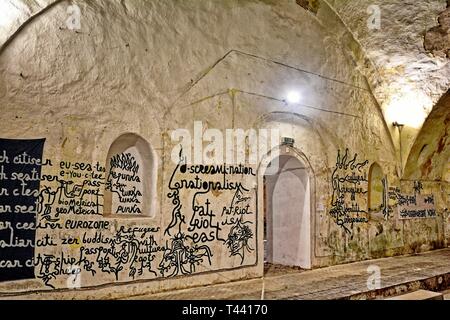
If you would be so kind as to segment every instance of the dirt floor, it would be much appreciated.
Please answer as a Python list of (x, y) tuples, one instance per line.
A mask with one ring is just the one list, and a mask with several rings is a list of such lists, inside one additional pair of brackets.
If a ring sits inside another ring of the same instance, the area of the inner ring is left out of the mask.
[(277, 264), (265, 263), (264, 268), (264, 272), (265, 276), (273, 276), (282, 275), (290, 273), (297, 273), (302, 272), (307, 270), (294, 266), (286, 266)]

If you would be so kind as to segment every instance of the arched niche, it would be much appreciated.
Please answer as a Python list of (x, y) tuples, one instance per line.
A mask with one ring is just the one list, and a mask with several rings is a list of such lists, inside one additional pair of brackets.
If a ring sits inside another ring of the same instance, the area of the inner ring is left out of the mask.
[(109, 216), (131, 217), (140, 216), (153, 216), (156, 207), (157, 169), (157, 164), (156, 157), (149, 143), (144, 139), (138, 135), (133, 133), (127, 133), (118, 137), (112, 144), (108, 152), (106, 163), (106, 175), (104, 205), (104, 215)]
[(376, 162), (371, 165), (369, 170), (368, 181), (368, 206), (369, 212), (380, 211), (383, 206), (383, 199), (384, 195), (383, 191), (385, 186), (384, 185), (385, 177), (382, 168)]

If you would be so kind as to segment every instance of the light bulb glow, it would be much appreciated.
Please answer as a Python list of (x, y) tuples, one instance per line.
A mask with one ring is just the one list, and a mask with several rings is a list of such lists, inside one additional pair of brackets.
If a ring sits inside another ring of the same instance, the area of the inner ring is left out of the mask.
[(418, 91), (415, 91), (408, 87), (405, 87), (399, 94), (392, 97), (390, 102), (386, 109), (386, 116), (388, 123), (392, 123), (396, 122), (403, 125), (418, 129), (422, 126), (432, 106), (432, 102), (430, 98), (422, 92)]
[(286, 99), (288, 103), (299, 103), (301, 99), (301, 96), (299, 92), (298, 91), (294, 91), (292, 90), (287, 93)]

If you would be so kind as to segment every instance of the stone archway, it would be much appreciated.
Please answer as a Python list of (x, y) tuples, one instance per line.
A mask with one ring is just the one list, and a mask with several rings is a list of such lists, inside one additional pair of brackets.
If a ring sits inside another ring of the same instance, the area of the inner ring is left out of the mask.
[(299, 267), (305, 269), (311, 268), (312, 246), (312, 228), (311, 181), (310, 172), (307, 161), (305, 161), (293, 147), (282, 146), (279, 151), (273, 154), (266, 166), (262, 166), (261, 173), (264, 194), (262, 201), (264, 216), (264, 261), (269, 264)]

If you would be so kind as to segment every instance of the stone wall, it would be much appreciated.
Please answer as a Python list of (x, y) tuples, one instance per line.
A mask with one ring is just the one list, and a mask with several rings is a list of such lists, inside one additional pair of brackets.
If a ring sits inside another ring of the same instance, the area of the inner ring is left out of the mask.
[[(5, 216), (16, 208), (3, 206), (0, 214), (2, 247), (30, 249), (34, 259), (4, 255), (3, 269), (14, 269), (24, 277), (0, 281), (0, 295), (33, 294), (39, 298), (55, 292), (64, 297), (116, 297), (263, 276), (264, 209), (262, 176), (277, 147), (261, 155), (260, 161), (206, 166), (189, 162), (199, 144), (206, 151), (211, 142), (204, 136), (198, 145), (180, 147), (180, 140), (173, 138), (173, 131), (195, 137), (216, 129), (224, 135), (227, 129), (277, 130), (281, 137), (293, 139), (292, 151), (308, 166), (311, 194), (311, 266), (315, 267), (440, 248), (446, 245), (446, 239), (448, 194), (441, 191), (449, 185), (439, 182), (401, 181), (401, 167), (391, 135), (378, 105), (346, 46), (336, 35), (349, 33), (331, 11), (320, 5), (317, 15), (290, 1), (121, 1), (100, 0), (91, 2), (74, 1), (81, 9), (81, 30), (71, 30), (66, 27), (67, 3), (59, 3), (35, 19), (15, 36), (0, 53), (0, 104), (2, 109), (0, 137), (4, 139), (28, 139), (31, 145), (44, 138), (42, 153), (14, 163), (14, 157), (34, 149), (28, 145), (15, 153), (9, 149), (18, 141), (2, 140), (1, 164), (6, 170), (2, 181), (11, 180), (15, 171), (16, 184), (2, 194), (21, 208), (25, 197), (35, 197), (36, 201), (26, 208), (37, 223), (28, 225), (30, 242), (20, 242), (22, 224)], [(378, 211), (368, 211), (369, 168), (376, 161), (387, 178), (382, 191), (385, 201)], [(299, 104), (287, 103), (285, 94), (291, 90), (298, 90), (302, 96)], [(415, 216), (427, 198), (426, 218)]]

